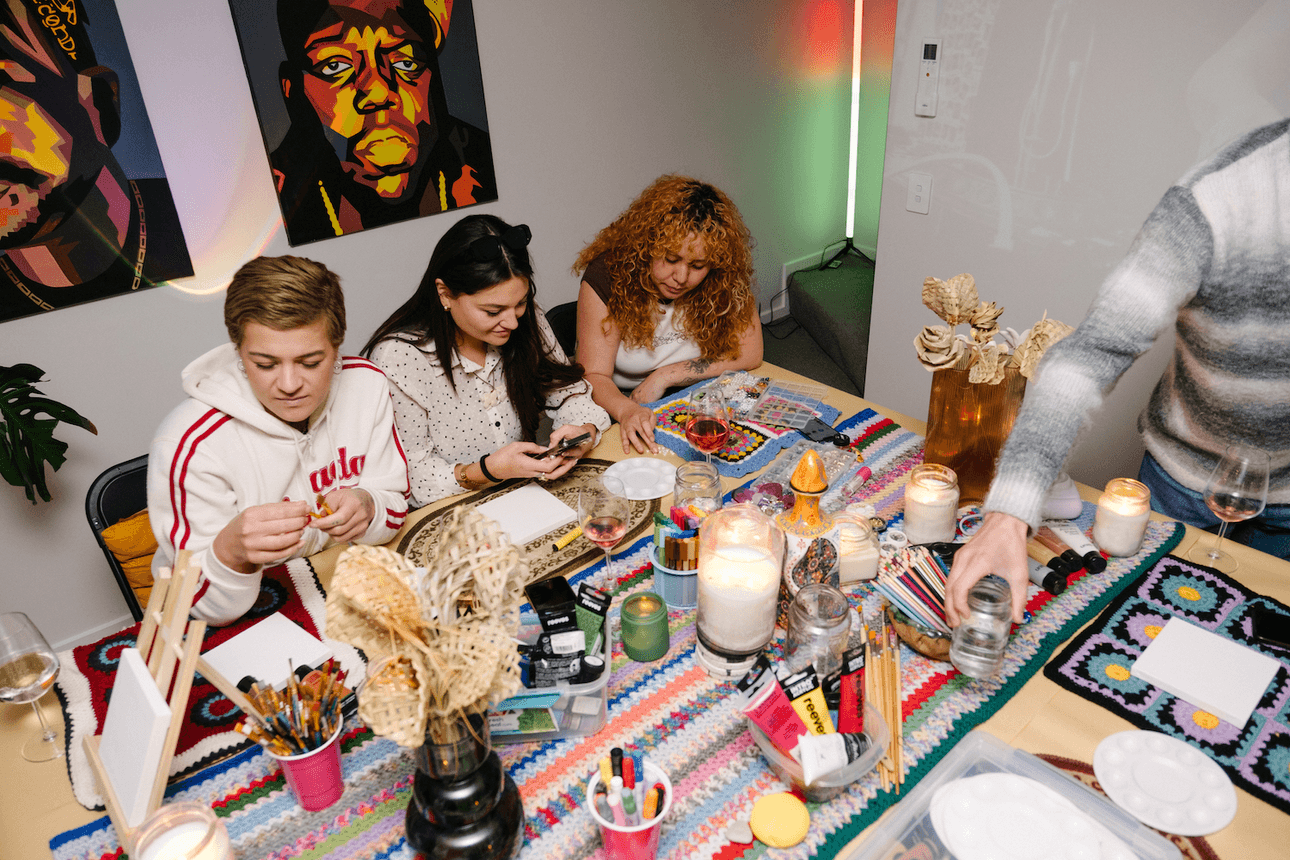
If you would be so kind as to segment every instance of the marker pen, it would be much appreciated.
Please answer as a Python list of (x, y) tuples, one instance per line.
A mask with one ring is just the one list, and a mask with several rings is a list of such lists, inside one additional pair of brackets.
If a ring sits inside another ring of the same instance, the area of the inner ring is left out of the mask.
[(618, 747), (613, 747), (610, 752), (613, 776), (622, 777), (622, 770), (623, 750)]
[(621, 797), (618, 793), (611, 792), (607, 797), (607, 802), (611, 811), (611, 816), (608, 820), (613, 820), (616, 825), (623, 826), (629, 826), (624, 811)]
[(600, 770), (601, 783), (607, 787), (613, 775), (612, 770), (611, 760), (609, 756), (605, 756), (601, 758), (599, 766)]
[(621, 807), (629, 825), (636, 825), (640, 823), (634, 795), (629, 789), (624, 788), (621, 793)]

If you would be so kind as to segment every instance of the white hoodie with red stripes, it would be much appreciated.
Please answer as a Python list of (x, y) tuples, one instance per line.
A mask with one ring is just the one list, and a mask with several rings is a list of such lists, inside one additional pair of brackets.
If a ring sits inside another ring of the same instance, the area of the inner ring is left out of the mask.
[[(238, 371), (233, 344), (225, 344), (196, 359), (183, 370), (183, 389), (190, 396), (164, 419), (153, 441), (148, 464), (148, 511), (159, 548), (153, 560), (153, 572), (172, 563), (177, 548), (191, 550), (202, 570), (192, 614), (216, 626), (233, 622), (251, 608), (259, 593), (261, 573), (242, 574), (221, 563), (210, 548), (216, 536), (239, 512), (253, 506), (286, 500), (304, 500), (314, 510), (316, 496), (343, 487), (365, 489), (373, 498), (377, 512), (359, 544), (387, 543), (402, 525), (408, 510), (409, 486), (406, 459), (397, 435), (387, 380), (381, 370), (363, 358), (345, 357), (341, 374), (333, 376), (326, 407), (305, 434), (269, 413), (256, 398), (246, 378)], [(328, 534), (307, 527), (302, 549), (283, 559), (312, 555), (335, 543)]]

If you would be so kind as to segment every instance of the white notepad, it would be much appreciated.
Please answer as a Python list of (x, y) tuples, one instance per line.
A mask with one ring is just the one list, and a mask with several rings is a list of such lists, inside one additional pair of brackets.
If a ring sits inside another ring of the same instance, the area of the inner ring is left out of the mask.
[(531, 541), (556, 529), (577, 521), (577, 515), (575, 511), (548, 491), (535, 484), (529, 484), (477, 506), (478, 512), (494, 520), (514, 545), (521, 548)]
[(333, 656), (331, 648), (280, 613), (274, 613), (203, 655), (209, 664), (234, 685), (249, 674), (259, 682), (269, 684), (278, 689), (285, 686), (292, 667), (306, 665), (316, 668)]
[(1271, 682), (1279, 666), (1279, 662), (1268, 656), (1173, 616), (1165, 625), (1131, 668), (1131, 674), (1215, 715), (1239, 728), (1243, 727)]
[(145, 817), (150, 794), (163, 752), (171, 716), (171, 710), (137, 649), (130, 647), (122, 650), (103, 729), (99, 752), (103, 766), (124, 813), (127, 825), (132, 828), (139, 826)]

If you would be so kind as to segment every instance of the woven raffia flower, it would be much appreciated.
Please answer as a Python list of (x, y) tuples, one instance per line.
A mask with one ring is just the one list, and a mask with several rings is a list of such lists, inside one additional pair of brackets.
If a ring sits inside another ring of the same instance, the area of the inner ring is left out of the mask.
[(924, 304), (952, 327), (967, 321), (977, 309), (980, 302), (974, 279), (970, 274), (962, 273), (945, 281), (932, 277), (925, 278), (922, 293), (922, 300)]
[(976, 359), (969, 370), (969, 383), (975, 383), (998, 384), (1004, 380), (1005, 371), (1010, 355), (1002, 345), (991, 342), (981, 345), (977, 348)]
[(1059, 321), (1047, 318), (1046, 313), (1044, 317), (1031, 328), (1027, 336), (1016, 349), (1015, 359), (1023, 376), (1028, 379), (1032, 377), (1039, 363), (1047, 349), (1073, 331), (1073, 327)]
[(1004, 309), (993, 302), (982, 302), (971, 316), (969, 321), (973, 340), (979, 344), (990, 342), (999, 328), (998, 319)]
[(913, 342), (921, 362), (930, 371), (945, 368), (954, 367), (964, 350), (964, 343), (954, 336), (951, 330), (945, 326), (924, 326)]

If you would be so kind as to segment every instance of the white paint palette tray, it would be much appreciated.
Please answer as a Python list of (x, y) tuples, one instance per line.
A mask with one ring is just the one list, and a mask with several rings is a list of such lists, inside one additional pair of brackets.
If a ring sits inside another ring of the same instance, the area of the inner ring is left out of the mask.
[(852, 850), (841, 860), (888, 860), (914, 850), (930, 860), (1032, 860), (1036, 857), (1108, 860), (1179, 860), (1178, 848), (1100, 795), (1030, 753), (1012, 747), (983, 731), (973, 730), (939, 762)]

